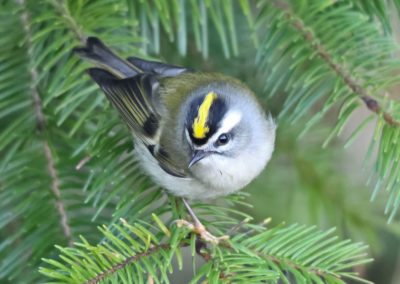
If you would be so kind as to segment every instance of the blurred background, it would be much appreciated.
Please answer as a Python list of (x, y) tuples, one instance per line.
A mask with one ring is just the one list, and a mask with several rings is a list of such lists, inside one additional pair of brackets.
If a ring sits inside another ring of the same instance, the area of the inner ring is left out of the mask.
[[(117, 116), (97, 89), (84, 74), (84, 67), (71, 53), (71, 49), (81, 43), (85, 36), (95, 35), (124, 55), (142, 56), (205, 71), (221, 72), (239, 78), (251, 87), (278, 123), (276, 147), (272, 160), (262, 174), (245, 189), (251, 207), (238, 208), (255, 217), (255, 223), (271, 217), (271, 224), (292, 223), (314, 225), (323, 230), (336, 226), (339, 237), (368, 243), (374, 263), (356, 268), (362, 276), (376, 283), (400, 283), (400, 225), (397, 216), (388, 224), (389, 212), (384, 210), (391, 193), (384, 190), (382, 185), (376, 185), (375, 162), (380, 153), (379, 149), (369, 146), (373, 139), (379, 144), (380, 136), (376, 129), (381, 120), (359, 100), (338, 135), (331, 135), (338, 122), (338, 115), (346, 101), (340, 97), (306, 133), (302, 132), (331, 96), (340, 93), (342, 78), (330, 70), (329, 77), (319, 77), (329, 65), (319, 59), (314, 42), (324, 45), (334, 58), (363, 83), (366, 89), (372, 86), (378, 67), (392, 62), (392, 69), (379, 75), (392, 82), (379, 81), (380, 87), (385, 85), (390, 100), (398, 100), (398, 64), (397, 41), (399, 37), (397, 1), (320, 1), (319, 5), (310, 1), (273, 1), (276, 5), (271, 7), (263, 1), (167, 1), (102, 0), (95, 3), (86, 0), (62, 1), (0, 1), (0, 152), (1, 158), (0, 197), (0, 283), (28, 283), (32, 279), (19, 273), (37, 267), (41, 257), (53, 256), (53, 244), (64, 245), (82, 234), (92, 240), (98, 240), (96, 229), (97, 224), (107, 224), (118, 217), (112, 214), (115, 208), (123, 209), (122, 215), (133, 210), (128, 204), (131, 197), (123, 192), (126, 187), (153, 188), (153, 184), (142, 175), (137, 165), (117, 157), (122, 150), (132, 148), (129, 135)], [(293, 92), (305, 97), (309, 94), (318, 94), (295, 119), (289, 114), (296, 114), (287, 104)], [(311, 76), (303, 84), (313, 84), (317, 81), (324, 89), (312, 89), (302, 94), (303, 86), (293, 68)], [(59, 228), (60, 203), (64, 205), (72, 230), (69, 234)], [(299, 67), (295, 64), (298, 56), (291, 46), (302, 42), (306, 47), (300, 51), (308, 61)], [(293, 29), (280, 35), (276, 31), (290, 28), (289, 10), (293, 18), (301, 20), (305, 28)], [(386, 44), (376, 47), (373, 43), (376, 35), (389, 40), (393, 49), (389, 52)], [(371, 64), (361, 67), (363, 49), (369, 49)], [(56, 185), (49, 169), (49, 151), (58, 175)], [(308, 44), (302, 33), (311, 29), (314, 37)], [(125, 173), (116, 163), (116, 159), (131, 170)], [(384, 105), (395, 113), (399, 108), (389, 103)], [(374, 187), (378, 192), (372, 203), (371, 198)], [(54, 193), (54, 186), (59, 188), (61, 197)], [(324, 141), (331, 136), (332, 140), (323, 148)], [(82, 171), (74, 169), (82, 162)], [(43, 126), (37, 116), (44, 116)], [(43, 142), (50, 150), (43, 152)], [(354, 135), (362, 122), (364, 127)], [(37, 238), (48, 240), (44, 245)], [(345, 24), (335, 30), (335, 24)], [(387, 102), (383, 96), (377, 101)], [(93, 193), (92, 188), (103, 188)], [(356, 33), (358, 28), (366, 34)], [(395, 192), (400, 192), (396, 183)]]

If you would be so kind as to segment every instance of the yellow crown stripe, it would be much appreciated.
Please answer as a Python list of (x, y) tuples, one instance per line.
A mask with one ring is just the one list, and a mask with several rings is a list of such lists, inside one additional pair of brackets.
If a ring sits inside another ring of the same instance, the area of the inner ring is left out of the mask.
[(199, 108), (198, 111), (197, 117), (194, 119), (192, 127), (193, 129), (193, 136), (198, 139), (206, 138), (205, 137), (209, 130), (209, 128), (207, 125), (207, 121), (209, 114), (210, 109), (214, 101), (217, 97), (217, 94), (213, 92), (209, 92), (204, 99)]

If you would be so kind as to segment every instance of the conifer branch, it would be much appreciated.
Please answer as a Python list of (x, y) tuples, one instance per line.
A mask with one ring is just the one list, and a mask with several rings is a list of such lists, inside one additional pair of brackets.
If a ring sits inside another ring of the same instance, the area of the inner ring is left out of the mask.
[(44, 134), (46, 131), (45, 124), (46, 124), (42, 106), (42, 102), (37, 87), (38, 77), (38, 72), (32, 61), (33, 54), (32, 37), (32, 32), (30, 28), (29, 13), (27, 9), (25, 0), (16, 0), (16, 3), (22, 7), (22, 13), (20, 18), (25, 34), (26, 40), (27, 52), (30, 62), (30, 76), (31, 80), (30, 85), (30, 92), (33, 100), (38, 131), (42, 134), (42, 138), (43, 148), (46, 159), (47, 167), (51, 180), (51, 190), (55, 199), (55, 206), (59, 214), (61, 227), (70, 247), (72, 244), (72, 236), (71, 229), (68, 222), (68, 218), (65, 207), (61, 199), (60, 182), (55, 165), (54, 158), (50, 148), (49, 143)]
[(75, 168), (79, 171), (80, 170), (90, 161), (92, 157), (88, 155), (86, 156), (82, 159), (79, 162), (76, 166)]
[(151, 255), (161, 250), (161, 249), (166, 250), (172, 249), (170, 245), (166, 243), (164, 243), (156, 246), (150, 247), (147, 251), (130, 256), (120, 263), (111, 267), (111, 268), (105, 271), (100, 273), (95, 277), (84, 283), (89, 284), (94, 284), (98, 283), (104, 279), (106, 277), (118, 271), (119, 270), (123, 269), (128, 265), (144, 257), (150, 256)]
[[(135, 263), (140, 266), (153, 259), (158, 259), (160, 263), (169, 262), (172, 250), (195, 245), (195, 252), (205, 260), (207, 269), (218, 271), (214, 278), (229, 280), (234, 279), (242, 279), (240, 275), (242, 267), (246, 270), (246, 264), (254, 265), (260, 270), (250, 277), (260, 274), (264, 280), (268, 271), (277, 274), (275, 280), (279, 279), (278, 271), (297, 277), (301, 275), (322, 281), (329, 280), (333, 283), (342, 283), (344, 278), (351, 278), (364, 283), (372, 283), (364, 279), (359, 278), (355, 272), (346, 272), (346, 267), (352, 267), (371, 261), (371, 259), (365, 259), (365, 246), (347, 241), (336, 242), (337, 256), (333, 255), (328, 245), (335, 241), (335, 237), (329, 236), (333, 229), (327, 232), (318, 232), (316, 236), (311, 233), (314, 229), (294, 225), (284, 228), (275, 228), (259, 231), (250, 237), (246, 233), (237, 233), (229, 242), (220, 242), (211, 248), (207, 247), (208, 243), (200, 239), (196, 236), (195, 240), (186, 234), (179, 234), (179, 238), (170, 243), (166, 242), (149, 244), (146, 240), (157, 240), (149, 235), (147, 229), (140, 226), (133, 226), (123, 222), (124, 228), (115, 225), (116, 232), (112, 232), (110, 228), (104, 228), (103, 233), (108, 244), (91, 245), (85, 239), (74, 248), (59, 248), (63, 256), (62, 262), (45, 259), (54, 269), (41, 268), (41, 272), (55, 279), (70, 279), (74, 282), (83, 282), (87, 284), (94, 284), (102, 282), (109, 278), (116, 279), (135, 268), (129, 266)], [(99, 265), (87, 275), (79, 275), (80, 271), (86, 269), (89, 258)], [(276, 248), (277, 240), (287, 242), (287, 247)], [(147, 279), (155, 279), (155, 271), (147, 273)], [(314, 249), (308, 253), (305, 248), (318, 245), (320, 250)], [(125, 259), (116, 261), (115, 255), (126, 255)], [(324, 260), (314, 262), (317, 255)], [(137, 239), (132, 237), (131, 233), (141, 236)], [(203, 276), (209, 277), (207, 272), (203, 271)], [(280, 275), (282, 280), (289, 276)], [(68, 268), (62, 263), (68, 262)], [(85, 278), (89, 275), (95, 275), (90, 278)], [(142, 250), (137, 251), (140, 246)], [(202, 277), (201, 274), (195, 277)], [(196, 234), (192, 232), (188, 234)]]
[(61, 199), (60, 182), (55, 166), (53, 156), (47, 140), (43, 140), (45, 155), (46, 157), (48, 170), (51, 177), (51, 189), (55, 198), (55, 205), (60, 216), (61, 220), (60, 220), (64, 235), (68, 241), (68, 246), (73, 246), (71, 229), (68, 222), (68, 216), (64, 205)]
[(392, 115), (384, 110), (377, 100), (373, 98), (365, 88), (359, 84), (355, 78), (348, 73), (344, 67), (334, 60), (331, 54), (326, 49), (323, 44), (320, 43), (310, 28), (306, 26), (300, 18), (293, 12), (288, 4), (281, 0), (274, 0), (273, 3), (277, 8), (283, 11), (288, 20), (290, 20), (293, 27), (302, 34), (304, 38), (316, 52), (342, 80), (356, 95), (357, 93), (359, 97), (370, 111), (378, 115), (382, 115), (385, 122), (390, 125), (396, 127), (400, 127), (400, 121), (396, 120)]
[(66, 5), (65, 1), (59, 1), (53, 0), (51, 2), (53, 6), (61, 16), (65, 19), (67, 24), (76, 37), (79, 39), (82, 44), (86, 44), (86, 37), (84, 33), (78, 24), (72, 16), (69, 10)]
[[(279, 257), (258, 251), (254, 249), (249, 248), (250, 251), (255, 255), (256, 255), (261, 258), (264, 259), (271, 261), (277, 265), (279, 266), (280, 265), (284, 264), (292, 269), (300, 271), (301, 270), (307, 270), (308, 273), (313, 274), (317, 276), (322, 278), (326, 278), (328, 275), (335, 278), (339, 279), (343, 278), (339, 275), (335, 273), (317, 268), (305, 268), (291, 260), (283, 256)], [(221, 244), (224, 248), (229, 249), (233, 254), (235, 251), (235, 249), (226, 243), (221, 243)], [(204, 257), (203, 257), (206, 261), (212, 259), (211, 254), (207, 254), (208, 258)]]

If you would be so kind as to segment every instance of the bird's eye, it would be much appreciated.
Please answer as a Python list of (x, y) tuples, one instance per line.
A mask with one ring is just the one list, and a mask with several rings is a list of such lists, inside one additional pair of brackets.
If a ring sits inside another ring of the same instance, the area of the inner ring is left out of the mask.
[(229, 135), (224, 133), (225, 134), (221, 134), (218, 138), (217, 143), (218, 146), (225, 145), (230, 141), (230, 137)]

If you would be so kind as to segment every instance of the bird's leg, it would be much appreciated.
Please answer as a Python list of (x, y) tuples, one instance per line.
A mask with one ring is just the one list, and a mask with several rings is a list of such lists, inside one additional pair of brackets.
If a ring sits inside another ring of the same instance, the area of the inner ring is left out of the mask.
[(201, 239), (207, 242), (213, 243), (214, 244), (218, 244), (223, 241), (227, 241), (229, 238), (228, 236), (216, 237), (211, 234), (200, 221), (195, 214), (193, 210), (184, 198), (182, 198), (182, 200), (185, 206), (193, 221), (193, 223), (191, 223), (185, 220), (178, 220), (177, 222), (178, 226), (183, 226), (187, 227), (195, 233), (200, 236)]

